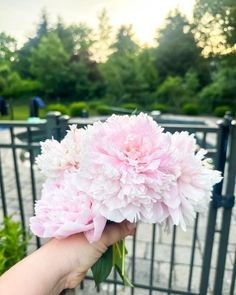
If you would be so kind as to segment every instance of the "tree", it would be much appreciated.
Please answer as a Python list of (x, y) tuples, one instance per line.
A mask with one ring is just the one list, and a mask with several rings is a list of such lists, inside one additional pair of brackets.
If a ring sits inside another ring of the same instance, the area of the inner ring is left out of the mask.
[(38, 82), (27, 79), (22, 79), (19, 74), (15, 71), (13, 66), (16, 58), (17, 57), (16, 52), (16, 40), (10, 36), (2, 32), (0, 35), (0, 95), (9, 98), (17, 98), (20, 96), (31, 95), (40, 89), (40, 85)]
[(62, 43), (56, 33), (50, 33), (46, 36), (44, 36), (38, 46), (32, 50), (32, 55), (30, 59), (31, 69), (30, 67), (31, 72), (38, 81), (40, 81), (47, 96), (56, 98), (65, 95), (67, 95), (66, 90), (66, 85), (67, 79), (66, 64), (69, 59), (69, 57), (64, 48)]
[(191, 30), (191, 26), (185, 17), (177, 9), (167, 17), (165, 26), (158, 31), (158, 35), (157, 39), (158, 43), (158, 46), (156, 50), (156, 61), (157, 69), (163, 82), (168, 75), (175, 76), (184, 76), (186, 72), (192, 68), (196, 67), (200, 60), (201, 51), (196, 44), (193, 34)]
[(9, 98), (19, 98), (19, 96), (28, 96), (33, 95), (40, 90), (40, 86), (41, 86), (39, 82), (28, 79), (21, 79), (21, 78), (17, 72), (11, 70), (9, 65), (5, 64), (6, 65), (0, 65), (0, 95)]
[(236, 78), (236, 69), (233, 67), (229, 67), (221, 64), (218, 70), (215, 74), (213, 78), (213, 82), (205, 87), (199, 94), (199, 99), (202, 105), (207, 111), (211, 112), (216, 106), (223, 105), (228, 105), (232, 107), (232, 109), (236, 109), (236, 99), (235, 101), (236, 86), (235, 82)]
[(1, 32), (0, 35), (0, 62), (11, 62), (13, 61), (15, 57), (16, 45), (16, 40), (12, 37), (3, 32)]
[(34, 49), (38, 46), (44, 36), (45, 38), (50, 31), (49, 26), (48, 15), (46, 11), (42, 10), (40, 19), (38, 24), (37, 27), (35, 36), (29, 38), (27, 42), (17, 51), (17, 57), (16, 61), (14, 65), (14, 69), (19, 73), (21, 77), (26, 78), (32, 78), (32, 75), (30, 69), (30, 61), (33, 49)]
[(93, 30), (90, 27), (83, 23), (81, 23), (77, 26), (70, 26), (71, 33), (74, 39), (75, 44), (74, 53), (75, 55), (78, 54), (88, 57), (92, 56), (91, 55), (91, 48), (95, 41), (94, 38), (93, 34)]
[(51, 29), (51, 33), (52, 32), (56, 33), (62, 43), (64, 48), (68, 55), (72, 56), (74, 55), (81, 54), (89, 56), (91, 56), (91, 48), (95, 41), (94, 33), (92, 29), (84, 23), (81, 23), (77, 25), (72, 25), (66, 26), (63, 22), (61, 18), (59, 17), (55, 27), (54, 29)]
[(144, 106), (148, 104), (148, 90), (149, 86), (144, 76), (144, 72), (141, 67), (141, 57), (139, 60), (139, 47), (134, 40), (134, 35), (131, 26), (121, 26), (116, 36), (116, 39), (113, 45), (111, 46), (114, 52), (110, 55), (106, 63), (100, 65), (100, 69), (105, 81), (106, 85), (107, 96), (111, 104), (118, 104), (124, 102), (133, 102), (138, 103)]
[(123, 25), (119, 28), (115, 42), (113, 43), (111, 47), (114, 51), (113, 55), (127, 55), (136, 53), (138, 51), (139, 47), (135, 41), (134, 38), (134, 34), (133, 30), (132, 25), (127, 26)]
[(106, 9), (103, 9), (99, 15), (98, 16), (98, 26), (96, 34), (96, 41), (92, 49), (94, 59), (98, 62), (105, 62), (110, 54), (112, 53), (112, 49), (111, 47), (113, 39), (112, 34), (112, 28)]
[(235, 0), (196, 0), (194, 11), (195, 24), (196, 23), (198, 27), (197, 31), (203, 42), (208, 42), (210, 38), (209, 33), (209, 29), (206, 30), (206, 28), (212, 28), (211, 32), (218, 36), (218, 42), (221, 41), (221, 50), (222, 52), (225, 48), (234, 46), (236, 42), (236, 4)]
[(168, 76), (164, 82), (157, 88), (156, 95), (156, 101), (162, 103), (164, 103), (170, 106), (179, 110), (181, 106), (184, 101), (184, 96), (185, 92), (183, 87), (184, 81), (182, 77), (176, 76)]
[(151, 98), (151, 94), (156, 91), (157, 86), (161, 83), (160, 82), (159, 74), (156, 67), (155, 63), (156, 59), (155, 54), (155, 49), (153, 48), (143, 48), (139, 53), (137, 56), (138, 67), (137, 70), (139, 74), (143, 76), (143, 78), (142, 78), (145, 82), (147, 86), (147, 92), (148, 92), (146, 100), (147, 100), (147, 103), (152, 103)]
[(199, 79), (197, 74), (196, 71), (192, 70), (191, 70), (187, 72), (184, 78), (184, 82), (183, 85), (185, 94), (184, 95), (187, 101), (192, 100), (196, 100), (197, 93), (199, 89), (200, 84), (199, 83)]
[(71, 26), (68, 28), (71, 32), (71, 34), (75, 43), (73, 53), (70, 58), (68, 65), (68, 77), (70, 77), (71, 95), (74, 99), (85, 100), (94, 99), (101, 97), (104, 93), (104, 84), (103, 79), (101, 75), (97, 66), (97, 62), (92, 59), (92, 48), (95, 42), (95, 39), (93, 30), (85, 24), (82, 23), (77, 26)]
[[(31, 72), (36, 79), (39, 80), (43, 87), (45, 96), (52, 98), (64, 98), (84, 100), (100, 97), (102, 95), (104, 86), (101, 76), (97, 68), (96, 62), (91, 60), (90, 55), (91, 57), (90, 49), (93, 43), (92, 34), (92, 30), (83, 23), (82, 25), (65, 27), (62, 22), (56, 24), (57, 25), (55, 30), (47, 34), (41, 41), (37, 47), (33, 49), (30, 61), (31, 65)], [(67, 40), (71, 46), (68, 47)]]
[(75, 53), (76, 43), (75, 37), (74, 34), (74, 26), (65, 26), (61, 17), (58, 17), (58, 19), (55, 28), (51, 30), (52, 32), (56, 33), (62, 43), (64, 48), (67, 53), (71, 56)]
[(73, 56), (70, 60), (68, 66), (68, 76), (66, 76), (70, 78), (70, 84), (71, 88), (68, 92), (72, 98), (80, 100), (86, 100), (95, 99), (99, 98), (104, 95), (104, 82), (96, 62), (91, 60), (90, 58), (82, 53), (83, 54), (78, 54)]
[(147, 85), (144, 80), (142, 74), (139, 70), (139, 64), (137, 58), (133, 55), (128, 55), (128, 56), (116, 54), (105, 63), (100, 65), (100, 70), (102, 74), (106, 84), (106, 95), (109, 99), (109, 103), (114, 104), (119, 104), (125, 102), (133, 102), (142, 104), (145, 103), (146, 95)]

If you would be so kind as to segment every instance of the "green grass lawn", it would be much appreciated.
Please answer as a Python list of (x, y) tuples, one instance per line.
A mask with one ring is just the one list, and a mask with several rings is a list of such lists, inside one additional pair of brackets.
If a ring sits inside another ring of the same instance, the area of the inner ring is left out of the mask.
[[(13, 103), (12, 106), (12, 110), (13, 114), (12, 115), (10, 114), (7, 116), (1, 116), (0, 114), (0, 120), (12, 120), (10, 119), (17, 120), (27, 120), (29, 116), (29, 105), (25, 103), (20, 103), (22, 104), (17, 103)], [(46, 109), (41, 109), (40, 108), (39, 113), (40, 118), (45, 118), (47, 111)], [(89, 115), (92, 116), (97, 115), (97, 113), (95, 110), (91, 109), (90, 108)]]
[[(12, 114), (10, 114), (6, 116), (1, 116), (0, 114), (0, 120), (27, 120), (29, 116), (29, 106), (25, 104), (17, 105), (17, 104), (12, 106)], [(44, 118), (45, 116), (45, 110), (43, 109), (39, 111), (40, 117), (40, 118)]]
[[(11, 106), (11, 107), (9, 110), (9, 115), (5, 116), (1, 116), (0, 114), (0, 120), (27, 120), (29, 117), (30, 110), (29, 109), (29, 102), (24, 100), (20, 102), (18, 101), (12, 101)], [(89, 106), (89, 116), (97, 116), (98, 114), (98, 112), (94, 106), (88, 104)], [(41, 119), (45, 118), (46, 115), (48, 111), (47, 108), (43, 108), (45, 109), (39, 109), (39, 116)], [(68, 105), (64, 105), (67, 107), (67, 114), (69, 114), (69, 107)], [(46, 105), (48, 105), (52, 104), (56, 105), (58, 103), (52, 102), (51, 102)]]

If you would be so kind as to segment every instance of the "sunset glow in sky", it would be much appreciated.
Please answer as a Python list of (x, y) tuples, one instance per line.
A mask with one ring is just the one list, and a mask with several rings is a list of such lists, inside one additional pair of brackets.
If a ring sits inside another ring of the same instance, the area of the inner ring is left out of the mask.
[(168, 12), (178, 6), (183, 13), (191, 20), (192, 15), (192, 11), (195, 0), (107, 0), (39, 0), (35, 1), (29, 0), (0, 0), (0, 31), (4, 31), (13, 36), (22, 44), (30, 36), (34, 33), (37, 22), (38, 23), (41, 10), (45, 8), (49, 15), (51, 24), (56, 21), (58, 15), (60, 15), (66, 24), (85, 22), (89, 25), (95, 27), (97, 23), (97, 15), (104, 7), (107, 10), (112, 26), (117, 27), (122, 24), (133, 24), (134, 30), (138, 39), (143, 43), (152, 44), (156, 29), (161, 26)]

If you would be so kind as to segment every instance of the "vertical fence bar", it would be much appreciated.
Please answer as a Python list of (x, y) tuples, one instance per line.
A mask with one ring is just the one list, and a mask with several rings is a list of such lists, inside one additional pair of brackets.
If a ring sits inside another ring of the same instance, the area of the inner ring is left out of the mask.
[(156, 229), (156, 224), (153, 224), (152, 237), (151, 255), (151, 257), (150, 272), (150, 276), (149, 287), (150, 287), (149, 291), (149, 295), (152, 295), (153, 278), (154, 267), (155, 251), (155, 245)]
[[(132, 284), (135, 285), (135, 265), (136, 249), (136, 235), (134, 235), (133, 238), (132, 253), (132, 271), (131, 276), (132, 280)], [(131, 295), (134, 295), (135, 289), (136, 288), (131, 288)]]
[[(113, 278), (114, 278), (113, 283), (114, 290), (113, 291), (113, 295), (116, 295), (117, 293), (117, 273), (116, 269), (114, 269)], [(108, 289), (109, 287), (109, 282), (108, 284)]]
[(216, 218), (217, 209), (214, 207), (212, 202), (211, 201), (208, 216), (207, 226), (207, 230), (206, 234), (204, 251), (202, 268), (200, 286), (200, 294), (207, 294), (208, 285), (210, 270), (211, 261), (213, 245), (214, 241), (214, 234), (215, 230)]
[(15, 145), (15, 141), (14, 136), (13, 127), (10, 127), (10, 132), (12, 148), (13, 158), (14, 168), (16, 183), (18, 199), (19, 207), (20, 211), (20, 215), (22, 227), (25, 233), (25, 222), (24, 209), (22, 195), (21, 191), (20, 178), (19, 174), (17, 157)]
[(223, 216), (222, 220), (220, 241), (218, 253), (218, 258), (217, 263), (215, 280), (214, 289), (214, 295), (222, 295), (223, 282), (227, 252), (228, 243), (230, 227), (232, 213), (232, 209), (234, 205), (234, 191), (235, 187), (236, 165), (236, 121), (233, 121), (231, 127), (231, 134), (229, 148), (229, 153), (227, 170), (226, 187), (226, 196), (224, 196), (222, 200), (223, 210)]
[(199, 216), (199, 215), (197, 212), (194, 228), (193, 239), (192, 244), (192, 248), (190, 262), (190, 267), (188, 283), (188, 289), (186, 290), (191, 291), (191, 287), (192, 279), (193, 269), (195, 254), (195, 249), (197, 248), (195, 248), (197, 236), (197, 231)]
[[(207, 294), (210, 271), (212, 253), (214, 242), (214, 237), (216, 221), (217, 213), (217, 207), (214, 203), (218, 198), (219, 195), (221, 195), (223, 183), (221, 182), (214, 187), (212, 201), (210, 202), (209, 209), (206, 234), (204, 250), (202, 269), (201, 275), (200, 288), (200, 294)], [(216, 169), (222, 172), (222, 175), (224, 175), (224, 171), (226, 158), (227, 146), (228, 143), (229, 129), (231, 122), (229, 118), (225, 117), (222, 121), (218, 122), (219, 128), (217, 142), (217, 150), (216, 161), (215, 165)]]
[(235, 284), (236, 278), (236, 250), (235, 252), (234, 262), (233, 266), (234, 265), (233, 267), (232, 276), (230, 290), (230, 295), (234, 295)]
[(80, 284), (80, 289), (83, 290), (84, 288), (84, 279)]
[[(33, 213), (34, 211), (34, 206), (37, 199), (36, 191), (35, 178), (33, 165), (34, 161), (34, 156), (31, 143), (32, 143), (32, 133), (30, 127), (27, 127), (27, 131), (28, 147), (29, 156), (30, 164), (30, 170), (31, 186), (33, 206)], [(39, 237), (36, 236), (36, 243), (38, 249), (40, 246), (40, 241)]]
[(206, 147), (206, 140), (207, 132), (203, 132), (203, 136), (202, 140), (201, 147), (205, 149)]
[(176, 225), (174, 225), (172, 239), (171, 250), (171, 254), (170, 269), (169, 274), (168, 289), (169, 289), (168, 294), (171, 294), (171, 290), (172, 284), (173, 273), (175, 261), (175, 249), (176, 233)]
[(4, 182), (3, 175), (2, 166), (1, 153), (1, 149), (0, 151), (0, 187), (1, 197), (3, 212), (4, 217), (8, 216), (7, 215), (7, 205), (5, 195)]

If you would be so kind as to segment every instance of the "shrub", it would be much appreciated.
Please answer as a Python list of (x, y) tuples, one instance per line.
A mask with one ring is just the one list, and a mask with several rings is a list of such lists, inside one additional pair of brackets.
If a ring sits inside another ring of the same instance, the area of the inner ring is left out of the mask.
[(232, 112), (232, 110), (230, 106), (226, 105), (222, 105), (217, 107), (214, 109), (214, 115), (218, 117), (224, 117), (224, 116), (226, 112)]
[(70, 114), (70, 116), (75, 117), (82, 117), (86, 115), (84, 114), (88, 114), (89, 110), (88, 104), (85, 102), (75, 102), (71, 104), (69, 108)]
[(199, 106), (197, 104), (193, 103), (186, 103), (185, 105), (184, 103), (183, 109), (183, 113), (187, 115), (198, 115), (199, 113)]
[(53, 111), (57, 111), (64, 115), (67, 114), (68, 114), (67, 107), (65, 105), (58, 103), (56, 104), (50, 104), (48, 105), (46, 111), (47, 109), (47, 112)]
[(6, 271), (15, 264), (23, 258), (26, 254), (27, 243), (29, 239), (29, 235), (24, 233), (19, 222), (15, 222), (9, 217), (5, 217), (1, 225), (0, 230), (0, 275)]
[(130, 110), (139, 110), (140, 108), (140, 106), (136, 103), (125, 103), (121, 105), (122, 108)]
[(98, 114), (103, 115), (111, 115), (113, 112), (110, 107), (111, 106), (109, 106), (105, 104), (101, 104), (97, 106), (97, 110)]
[(178, 108), (181, 106), (185, 92), (183, 78), (178, 76), (168, 76), (163, 83), (159, 86), (158, 87), (156, 92), (155, 93), (156, 98), (162, 103), (167, 104), (176, 108)]
[(168, 106), (167, 106), (164, 104), (159, 103), (155, 103), (151, 105), (150, 110), (150, 111), (157, 110), (158, 110), (162, 113), (167, 113), (168, 111)]

